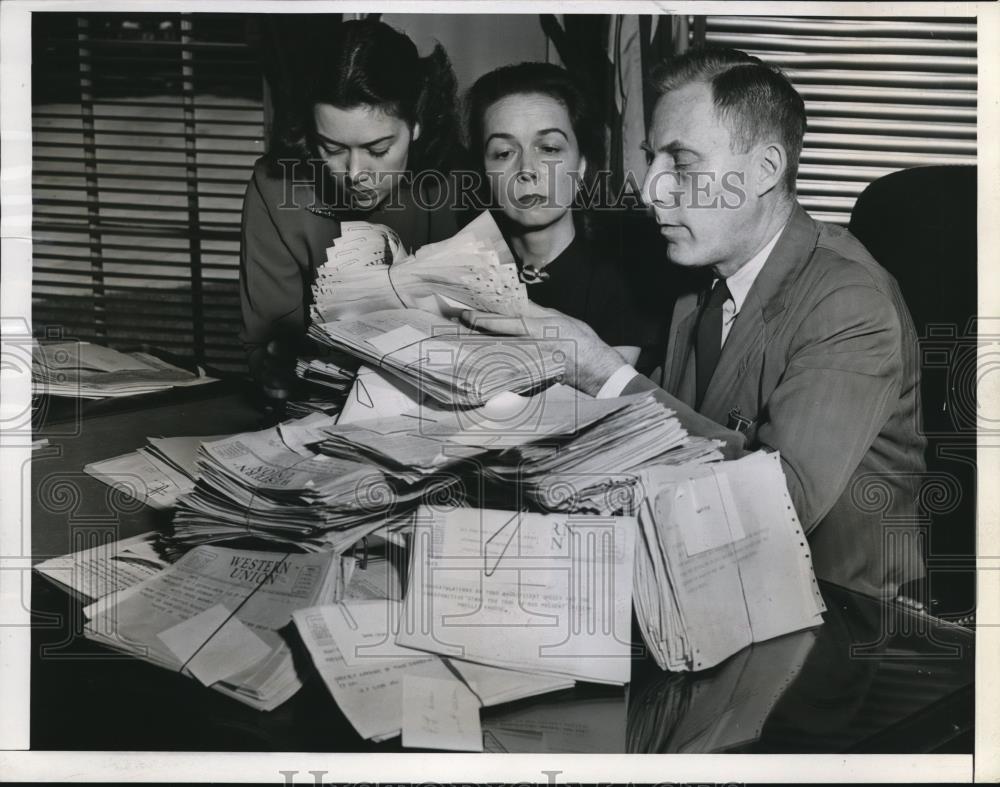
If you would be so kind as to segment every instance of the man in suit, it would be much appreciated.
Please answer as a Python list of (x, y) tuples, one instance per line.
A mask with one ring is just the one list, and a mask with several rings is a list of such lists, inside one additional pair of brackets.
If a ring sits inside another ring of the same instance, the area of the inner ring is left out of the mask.
[[(731, 444), (780, 452), (787, 485), (799, 519), (808, 536), (817, 576), (871, 595), (894, 597), (900, 584), (923, 574), (917, 535), (916, 485), (923, 468), (923, 441), (918, 428), (918, 369), (915, 330), (896, 283), (846, 230), (812, 220), (795, 198), (795, 184), (806, 119), (803, 101), (784, 75), (745, 53), (724, 49), (695, 49), (660, 66), (652, 76), (659, 93), (647, 139), (650, 164), (641, 196), (651, 208), (667, 242), (669, 262), (703, 278), (702, 290), (681, 293), (676, 300), (664, 366), (648, 378), (639, 375), (580, 322), (535, 308), (524, 318), (524, 330), (541, 339), (554, 328), (577, 343), (575, 365), (568, 372), (579, 389), (601, 397), (649, 391), (678, 412), (690, 431), (717, 436), (722, 428)], [(476, 315), (476, 326), (507, 332), (510, 326)]]

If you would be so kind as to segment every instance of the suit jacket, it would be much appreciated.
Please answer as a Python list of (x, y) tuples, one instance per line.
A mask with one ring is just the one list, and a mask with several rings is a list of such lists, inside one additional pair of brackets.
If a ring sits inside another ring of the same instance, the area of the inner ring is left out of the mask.
[[(847, 230), (815, 221), (798, 205), (755, 281), (731, 329), (699, 412), (719, 425), (730, 425), (729, 413), (736, 408), (752, 422), (746, 433), (746, 448), (779, 450), (789, 491), (799, 519), (809, 539), (817, 576), (871, 595), (894, 595), (900, 583), (923, 575), (916, 499), (925, 443), (919, 428), (919, 372), (915, 329), (896, 282)], [(670, 404), (669, 392), (690, 406), (695, 396), (694, 332), (698, 310), (698, 295), (688, 292), (676, 302), (664, 366), (648, 378), (635, 377), (624, 393), (660, 388), (658, 396)]]

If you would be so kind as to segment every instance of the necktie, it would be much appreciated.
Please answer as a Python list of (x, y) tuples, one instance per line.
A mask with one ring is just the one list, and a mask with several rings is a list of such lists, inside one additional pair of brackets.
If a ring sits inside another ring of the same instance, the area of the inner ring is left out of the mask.
[(706, 390), (718, 363), (722, 346), (722, 333), (723, 305), (731, 296), (724, 279), (718, 279), (715, 284), (699, 317), (696, 334), (696, 393), (695, 410), (700, 409)]

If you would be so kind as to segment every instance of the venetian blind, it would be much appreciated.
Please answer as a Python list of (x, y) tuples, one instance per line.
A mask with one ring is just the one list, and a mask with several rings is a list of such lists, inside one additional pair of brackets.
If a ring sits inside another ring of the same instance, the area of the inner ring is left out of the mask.
[(263, 152), (262, 79), (258, 56), (247, 43), (251, 30), (242, 14), (111, 14), (34, 14), (33, 107), (33, 316), (36, 334), (96, 341), (120, 348), (142, 343), (225, 370), (245, 367), (236, 335), (239, 325), (238, 258), (242, 196), (255, 159)]
[(805, 99), (808, 121), (798, 181), (799, 200), (815, 218), (847, 225), (857, 195), (873, 180), (898, 169), (935, 164), (975, 164), (976, 156), (977, 45), (975, 19), (957, 18), (876, 19), (868, 18), (707, 16), (704, 21), (705, 43), (739, 48), (781, 67)]

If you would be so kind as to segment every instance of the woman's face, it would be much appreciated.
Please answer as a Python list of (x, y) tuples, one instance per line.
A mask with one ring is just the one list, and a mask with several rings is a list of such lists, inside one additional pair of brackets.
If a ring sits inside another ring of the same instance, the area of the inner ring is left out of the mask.
[(564, 216), (570, 208), (585, 167), (566, 107), (554, 98), (539, 94), (516, 94), (502, 98), (487, 108), (483, 122), (484, 167), (496, 200), (505, 215), (520, 227), (536, 229), (550, 225)]
[(410, 144), (419, 137), (419, 123), (411, 129), (404, 119), (386, 113), (376, 107), (363, 105), (347, 109), (322, 103), (313, 106), (317, 152), (353, 207), (360, 210), (372, 210), (389, 196), (398, 184), (399, 178), (406, 168)]

